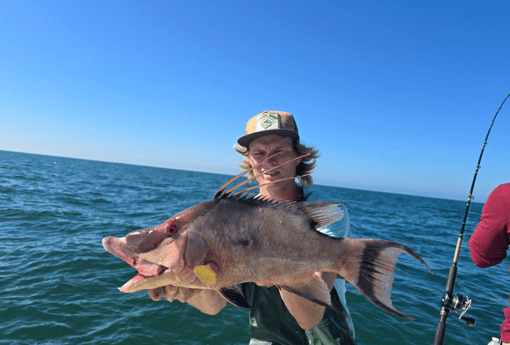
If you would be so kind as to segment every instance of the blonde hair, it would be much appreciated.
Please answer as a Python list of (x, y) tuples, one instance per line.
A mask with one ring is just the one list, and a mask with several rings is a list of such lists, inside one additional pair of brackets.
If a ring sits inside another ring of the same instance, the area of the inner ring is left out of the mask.
[[(316, 160), (319, 156), (319, 151), (312, 146), (308, 147), (301, 143), (299, 139), (293, 138), (292, 140), (293, 148), (295, 152), (298, 156), (309, 154), (305, 157), (303, 157), (301, 162), (297, 165), (296, 170), (296, 175), (299, 180), (299, 184), (304, 188), (310, 188), (313, 183), (313, 179), (311, 175), (307, 176), (303, 176), (301, 175), (311, 174), (312, 170), (315, 168)], [(241, 146), (237, 144), (234, 145), (234, 150), (244, 156), (243, 160), (239, 165), (242, 169), (246, 170), (252, 168), (252, 166), (248, 159), (249, 153), (249, 149)], [(252, 178), (254, 176), (253, 171), (249, 172), (249, 178)]]

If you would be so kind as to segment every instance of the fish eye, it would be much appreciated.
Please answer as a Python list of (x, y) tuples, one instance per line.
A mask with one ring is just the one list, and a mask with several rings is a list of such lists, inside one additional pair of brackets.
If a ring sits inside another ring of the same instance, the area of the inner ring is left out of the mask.
[(167, 225), (166, 230), (167, 234), (170, 235), (174, 235), (177, 231), (177, 223), (173, 222), (171, 222)]

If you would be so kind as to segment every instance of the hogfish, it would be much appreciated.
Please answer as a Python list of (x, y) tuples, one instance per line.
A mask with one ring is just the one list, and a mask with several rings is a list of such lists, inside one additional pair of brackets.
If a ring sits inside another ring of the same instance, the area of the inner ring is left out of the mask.
[(360, 293), (377, 306), (392, 314), (414, 320), (392, 307), (391, 294), (395, 266), (399, 255), (405, 252), (426, 265), (422, 258), (411, 249), (400, 243), (379, 239), (336, 238), (325, 235), (316, 230), (343, 218), (342, 202), (289, 202), (250, 194), (253, 187), (233, 193), (235, 189), (256, 177), (251, 178), (231, 188), (226, 188), (253, 167), (233, 178), (220, 188), (212, 200), (201, 203), (181, 212), (155, 227), (132, 232), (121, 238), (109, 237), (103, 238), (103, 246), (107, 251), (125, 261), (140, 272), (119, 289), (123, 292), (133, 292), (145, 289), (152, 289), (167, 285), (216, 290), (228, 301), (238, 306), (250, 307), (236, 284), (251, 282), (264, 286), (276, 286), (333, 309), (327, 284), (314, 273), (320, 271), (337, 273), (353, 285)]

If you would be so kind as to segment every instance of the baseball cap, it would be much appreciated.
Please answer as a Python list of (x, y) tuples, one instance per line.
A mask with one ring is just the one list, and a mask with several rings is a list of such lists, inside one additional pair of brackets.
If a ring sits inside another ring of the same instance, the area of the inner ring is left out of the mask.
[(271, 135), (271, 134), (300, 139), (296, 123), (292, 114), (286, 112), (276, 111), (267, 111), (267, 110), (251, 118), (247, 123), (245, 131), (247, 134), (237, 139), (238, 144), (244, 147), (248, 147), (253, 140), (266, 135)]

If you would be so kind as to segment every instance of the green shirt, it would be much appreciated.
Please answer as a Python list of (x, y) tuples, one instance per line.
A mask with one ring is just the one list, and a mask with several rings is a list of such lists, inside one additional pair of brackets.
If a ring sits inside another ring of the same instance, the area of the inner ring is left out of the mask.
[[(243, 283), (241, 286), (243, 293), (248, 301), (252, 306), (249, 313), (251, 334), (252, 338), (250, 344), (292, 345), (307, 344), (313, 345), (338, 344), (355, 344), (347, 322), (345, 315), (326, 309), (322, 321), (315, 327), (306, 331), (302, 329), (286, 307), (280, 295), (278, 288), (274, 286), (268, 288), (259, 286), (254, 283)], [(331, 300), (334, 307), (343, 312), (344, 310), (334, 287), (331, 293)]]

